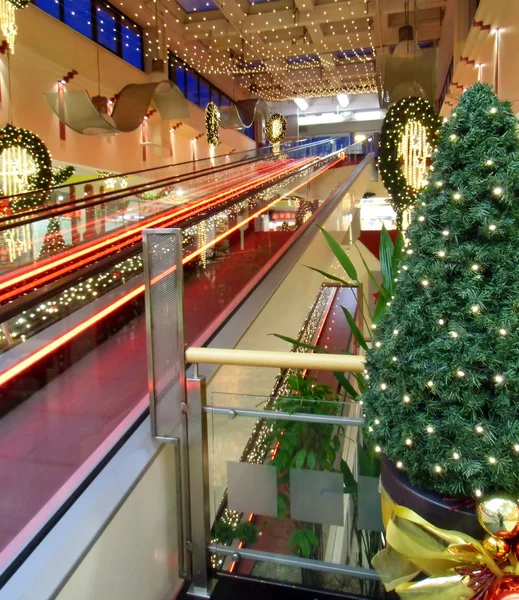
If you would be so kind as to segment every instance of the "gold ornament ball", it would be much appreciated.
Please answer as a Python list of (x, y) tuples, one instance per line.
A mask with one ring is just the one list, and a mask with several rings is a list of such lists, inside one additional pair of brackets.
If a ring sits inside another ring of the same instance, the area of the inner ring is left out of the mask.
[(510, 539), (519, 534), (519, 504), (516, 498), (512, 495), (506, 492), (495, 492), (495, 493), (487, 495), (479, 500), (476, 507), (476, 512), (478, 520), (483, 529), (489, 534), (498, 538), (505, 539)]
[(493, 558), (497, 560), (504, 558), (509, 554), (511, 550), (511, 546), (509, 542), (503, 539), (488, 535), (483, 541), (483, 546), (488, 554)]

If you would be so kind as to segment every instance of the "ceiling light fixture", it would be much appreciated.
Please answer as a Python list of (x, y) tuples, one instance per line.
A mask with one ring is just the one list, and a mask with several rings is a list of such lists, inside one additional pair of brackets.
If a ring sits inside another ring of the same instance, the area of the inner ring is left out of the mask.
[(295, 98), (294, 101), (300, 110), (304, 112), (308, 109), (309, 105), (307, 101), (303, 98)]
[(337, 94), (337, 100), (341, 107), (343, 108), (347, 108), (350, 103), (350, 100), (348, 94)]

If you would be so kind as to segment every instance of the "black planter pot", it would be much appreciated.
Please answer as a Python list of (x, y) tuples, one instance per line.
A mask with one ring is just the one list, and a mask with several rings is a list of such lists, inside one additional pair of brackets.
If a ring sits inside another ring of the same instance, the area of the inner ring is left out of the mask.
[(459, 531), (479, 540), (483, 539), (485, 533), (479, 524), (474, 509), (462, 508), (453, 511), (454, 502), (446, 502), (440, 495), (422, 490), (413, 486), (409, 481), (405, 473), (397, 469), (385, 456), (382, 461), (381, 480), (383, 487), (394, 503), (410, 509), (435, 526), (443, 529)]

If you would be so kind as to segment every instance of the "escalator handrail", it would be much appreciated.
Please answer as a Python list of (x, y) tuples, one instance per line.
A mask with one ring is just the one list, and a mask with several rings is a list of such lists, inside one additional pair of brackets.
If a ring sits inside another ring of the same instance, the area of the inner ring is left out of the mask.
[[(119, 200), (148, 191), (182, 182), (190, 181), (216, 173), (276, 157), (272, 154), (262, 157), (257, 157), (198, 171), (194, 173), (183, 174), (158, 180), (151, 183), (140, 184), (121, 190), (116, 190), (112, 192), (97, 194), (84, 198), (77, 199), (54, 205), (38, 207), (29, 211), (21, 212), (13, 216), (6, 216), (0, 217), (0, 232), (55, 216), (59, 216), (68, 212)], [(286, 154), (322, 144), (330, 143), (332, 138), (307, 144), (286, 150), (283, 154)], [(340, 150), (347, 151), (360, 143), (357, 142)]]

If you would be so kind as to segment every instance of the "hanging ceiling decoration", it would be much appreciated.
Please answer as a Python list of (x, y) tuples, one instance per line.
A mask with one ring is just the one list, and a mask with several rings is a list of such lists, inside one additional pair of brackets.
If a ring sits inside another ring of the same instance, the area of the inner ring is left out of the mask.
[(10, 52), (14, 54), (15, 42), (17, 33), (16, 16), (16, 10), (26, 8), (29, 4), (31, 0), (0, 0), (0, 28), (8, 44)]
[(287, 122), (285, 117), (281, 114), (275, 113), (269, 119), (266, 124), (265, 132), (267, 140), (272, 144), (276, 144), (280, 143), (284, 140), (287, 130)]
[(219, 144), (219, 128), (220, 114), (217, 106), (213, 102), (209, 102), (205, 110), (206, 134), (208, 144), (214, 148)]
[(33, 190), (42, 190), (42, 193), (36, 193), (29, 196), (22, 196), (18, 201), (15, 197), (10, 204), (13, 213), (40, 205), (48, 195), (45, 191), (51, 186), (53, 181), (52, 158), (47, 148), (41, 139), (29, 130), (18, 128), (7, 123), (0, 131), (0, 178), (1, 192), (3, 196), (11, 196)]
[(398, 102), (391, 107), (385, 117), (380, 138), (379, 161), (380, 170), (383, 182), (391, 198), (392, 205), (398, 216), (398, 223), (401, 224), (403, 213), (412, 207), (416, 199), (417, 192), (425, 185), (431, 157), (436, 143), (436, 138), (440, 124), (438, 116), (433, 106), (428, 101), (421, 98), (407, 98)]

